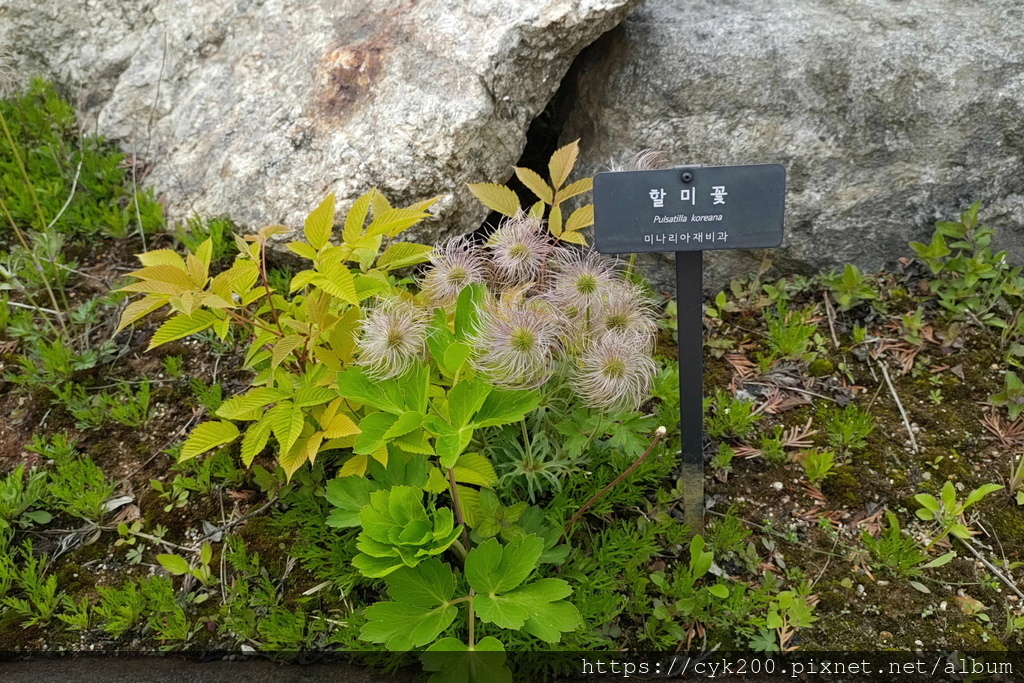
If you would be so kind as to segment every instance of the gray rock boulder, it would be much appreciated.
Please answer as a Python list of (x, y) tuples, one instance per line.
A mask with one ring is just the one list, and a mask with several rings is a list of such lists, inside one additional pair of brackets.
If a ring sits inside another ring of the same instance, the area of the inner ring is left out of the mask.
[(19, 71), (53, 77), (77, 102), (87, 129), (117, 140), (153, 166), (146, 180), (166, 200), (172, 217), (226, 214), (252, 229), (275, 221), (295, 225), (329, 192), (335, 192), (343, 203), (375, 185), (398, 204), (452, 191), (452, 195), (437, 205), (441, 217), (425, 229), (436, 234), (473, 230), (487, 213), (463, 186), (466, 181), (505, 181), (524, 148), (527, 126), (545, 106), (577, 53), (624, 18), (637, 0), (170, 0), (5, 0), (0, 3), (0, 42), (12, 46)]
[[(582, 138), (582, 171), (599, 172), (647, 147), (667, 150), (674, 164), (718, 165), (779, 162), (788, 169), (787, 237), (771, 258), (786, 269), (823, 270), (848, 261), (873, 269), (911, 252), (906, 242), (930, 236), (935, 220), (953, 218), (975, 200), (982, 200), (984, 222), (998, 230), (996, 244), (1024, 264), (1024, 7), (1016, 0), (856, 0), (646, 0), (621, 26), (586, 51), (578, 61), (570, 87), (576, 100), (562, 139)], [(708, 285), (719, 287), (729, 278), (758, 268), (763, 253), (719, 252), (706, 255)], [(660, 286), (671, 287), (673, 275), (666, 257), (645, 258), (647, 271)]]

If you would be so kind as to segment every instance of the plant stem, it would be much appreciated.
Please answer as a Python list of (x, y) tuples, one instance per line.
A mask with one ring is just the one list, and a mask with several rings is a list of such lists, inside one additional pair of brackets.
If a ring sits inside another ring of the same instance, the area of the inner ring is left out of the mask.
[(475, 619), (474, 602), (472, 598), (475, 596), (475, 591), (470, 588), (470, 598), (468, 606), (468, 645), (470, 650), (473, 650), (475, 646)]
[(453, 505), (457, 521), (462, 528), (462, 545), (464, 550), (467, 554), (471, 545), (468, 532), (464, 518), (460, 499), (458, 493), (454, 472), (453, 468), (448, 468), (448, 476), (450, 492), (453, 499)]
[(616, 485), (631, 474), (650, 454), (665, 435), (667, 430), (663, 426), (656, 429), (654, 437), (647, 449), (640, 458), (639, 458), (617, 477), (600, 491), (588, 500), (573, 516), (566, 525), (561, 538), (567, 537), (573, 526), (587, 509), (603, 497)]

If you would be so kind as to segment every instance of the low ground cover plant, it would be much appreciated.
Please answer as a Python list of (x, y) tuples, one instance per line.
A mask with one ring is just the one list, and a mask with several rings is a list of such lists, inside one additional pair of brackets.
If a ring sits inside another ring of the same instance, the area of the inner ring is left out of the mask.
[[(301, 226), (272, 226), (243, 237), (227, 218), (196, 218), (172, 233), (156, 234), (159, 213), (133, 185), (131, 165), (103, 142), (79, 138), (58, 98), (43, 85), (2, 107), (14, 142), (1, 138), (4, 201), (19, 207), (0, 227), (0, 412), (0, 649), (250, 649), (292, 659), (327, 651), (358, 653), (363, 664), (386, 670), (413, 663), (438, 680), (534, 680), (575, 671), (573, 662), (521, 653), (702, 648), (780, 650), (907, 648), (1020, 648), (1024, 513), (1020, 503), (1024, 415), (1019, 414), (1022, 291), (1019, 275), (972, 207), (958, 220), (942, 224), (895, 273), (865, 273), (851, 266), (834, 275), (768, 280), (769, 264), (710, 299), (707, 318), (707, 527), (697, 536), (682, 523), (672, 309), (638, 274), (585, 249), (592, 212), (584, 203), (590, 179), (571, 179), (577, 146), (557, 149), (543, 175), (520, 167), (514, 173), (533, 196), (524, 201), (503, 185), (475, 186), (471, 191), (504, 218), (481, 233), (426, 246), (402, 241), (404, 231), (430, 216), (431, 200), (399, 208), (371, 190), (340, 214), (328, 196)], [(278, 259), (272, 246), (281, 240), (303, 266)]]

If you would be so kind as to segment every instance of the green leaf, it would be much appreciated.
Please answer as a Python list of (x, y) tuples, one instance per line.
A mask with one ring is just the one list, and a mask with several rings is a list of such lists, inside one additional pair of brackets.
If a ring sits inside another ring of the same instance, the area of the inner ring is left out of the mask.
[(560, 206), (556, 206), (551, 209), (548, 219), (549, 230), (556, 238), (560, 238), (563, 232), (563, 214)]
[(540, 397), (537, 391), (517, 390), (493, 390), (487, 397), (473, 419), (473, 426), (479, 428), (514, 423), (522, 419), (524, 415), (535, 409), (539, 403)]
[(479, 640), (472, 650), (462, 641), (450, 637), (439, 640), (430, 646), (420, 657), (425, 671), (435, 672), (429, 679), (429, 683), (513, 683), (512, 673), (505, 664), (504, 646), (496, 638), (489, 636)]
[(562, 632), (573, 631), (581, 625), (582, 621), (579, 613), (575, 606), (562, 599), (572, 593), (568, 583), (560, 579), (549, 578), (538, 581), (501, 596), (524, 608), (529, 615), (524, 624), (524, 630), (549, 643), (554, 643), (560, 640)]
[(519, 200), (515, 192), (505, 186), (491, 183), (482, 183), (478, 184), (467, 184), (470, 190), (480, 202), (492, 210), (507, 216), (515, 216), (520, 209)]
[(462, 342), (456, 342), (447, 347), (443, 357), (443, 364), (446, 370), (453, 375), (459, 371), (470, 357), (472, 351), (470, 346)]
[(455, 588), (455, 578), (450, 566), (435, 558), (430, 558), (420, 563), (415, 567), (404, 567), (388, 575), (385, 579), (390, 597), (395, 601), (420, 607), (431, 608), (446, 604), (452, 599)]
[(716, 584), (707, 588), (709, 593), (721, 599), (726, 599), (729, 595), (729, 590), (727, 586), (723, 584)]
[(188, 574), (191, 568), (188, 562), (183, 558), (179, 556), (171, 554), (160, 554), (155, 557), (161, 565), (170, 573), (176, 575), (181, 575)]
[(321, 405), (330, 401), (338, 397), (338, 391), (325, 387), (312, 386), (298, 389), (293, 398), (293, 402), (296, 407), (308, 407)]
[(247, 466), (250, 466), (256, 455), (260, 453), (266, 446), (272, 431), (272, 421), (265, 417), (249, 426), (242, 441), (240, 456), (243, 463)]
[(257, 387), (243, 394), (231, 398), (225, 401), (216, 412), (217, 416), (226, 419), (238, 419), (242, 416), (273, 403), (289, 398), (289, 392), (278, 389), (265, 387)]
[(342, 236), (343, 240), (346, 244), (351, 245), (358, 241), (362, 233), (363, 228), (370, 206), (373, 195), (380, 193), (374, 188), (369, 191), (358, 198), (351, 206), (346, 217)]
[(318, 251), (328, 244), (333, 228), (335, 216), (335, 195), (332, 193), (327, 196), (317, 208), (312, 211), (306, 219), (304, 233), (307, 240)]
[(295, 407), (288, 401), (277, 404), (268, 414), (268, 418), (271, 422), (272, 431), (280, 446), (280, 455), (289, 453), (300, 435), (305, 424), (303, 409)]
[(449, 392), (448, 402), (451, 424), (457, 427), (463, 427), (469, 424), (474, 415), (479, 411), (492, 391), (492, 385), (476, 380), (464, 380), (455, 385)]
[(383, 644), (390, 651), (406, 651), (416, 647), (420, 647), (432, 641), (452, 623), (457, 615), (457, 608), (449, 604), (430, 609), (406, 604), (391, 602), (379, 602), (367, 607), (364, 613), (368, 621), (361, 627), (360, 638), (369, 642)]
[(479, 323), (480, 311), (484, 304), (487, 294), (486, 288), (481, 283), (474, 283), (462, 288), (457, 301), (454, 328), (455, 326), (455, 335), (458, 340), (465, 342), (471, 341), (477, 330)]
[(179, 314), (165, 321), (152, 337), (148, 346), (147, 351), (166, 343), (186, 337), (204, 330), (213, 325), (218, 319), (214, 313), (206, 310), (199, 310), (190, 315)]
[(187, 460), (195, 457), (212, 449), (229, 443), (239, 436), (239, 431), (233, 423), (225, 421), (213, 421), (200, 424), (192, 431), (182, 448), (179, 461)]
[(359, 527), (359, 513), (362, 508), (370, 503), (370, 493), (380, 488), (376, 483), (362, 476), (347, 476), (333, 479), (327, 484), (324, 495), (328, 502), (335, 507), (325, 523), (329, 526), (339, 528)]
[(382, 438), (383, 441), (392, 440), (410, 433), (421, 426), (424, 416), (423, 414), (415, 411), (407, 411), (397, 418), (384, 434)]
[(539, 558), (544, 549), (544, 543), (541, 538), (531, 535), (524, 535), (512, 540), (503, 548), (496, 539), (489, 539), (470, 551), (465, 564), (465, 575), (471, 587), (481, 595), (495, 595), (509, 591), (520, 585), (537, 566)]
[(395, 425), (399, 418), (392, 414), (384, 412), (376, 412), (368, 415), (360, 421), (359, 426), (361, 433), (357, 435), (353, 448), (353, 452), (359, 454), (371, 454), (378, 450), (384, 442), (388, 431)]
[(353, 276), (347, 267), (339, 263), (323, 264), (318, 276), (312, 278), (311, 283), (343, 301), (353, 304), (358, 304), (359, 300)]
[(454, 471), (457, 481), (481, 486), (490, 487), (497, 483), (497, 477), (494, 467), (486, 457), (476, 453), (467, 453), (460, 456), (454, 466)]
[(964, 504), (965, 509), (975, 504), (991, 493), (1001, 490), (1003, 486), (993, 483), (988, 483), (970, 492)]
[(376, 382), (366, 377), (362, 368), (356, 367), (350, 367), (338, 374), (337, 380), (339, 393), (348, 400), (358, 403), (368, 405), (380, 410), (396, 415), (400, 415), (407, 411), (399, 383), (395, 380)]
[(933, 496), (926, 494), (916, 494), (914, 497), (917, 502), (924, 508), (929, 511), (937, 514), (941, 508), (937, 500)]
[(957, 555), (955, 551), (951, 551), (927, 563), (920, 566), (921, 569), (935, 568), (940, 567), (946, 564), (956, 557)]
[(515, 167), (514, 170), (516, 176), (523, 184), (541, 200), (549, 205), (554, 203), (554, 194), (552, 189), (544, 179), (537, 173), (531, 169), (519, 167)]
[(383, 252), (377, 260), (377, 267), (388, 270), (410, 266), (429, 261), (429, 254), (433, 250), (432, 246), (408, 242), (400, 242), (391, 245)]
[(295, 334), (293, 335), (287, 335), (279, 339), (273, 346), (271, 358), (271, 367), (276, 368), (298, 347), (303, 343), (304, 339), (301, 335)]

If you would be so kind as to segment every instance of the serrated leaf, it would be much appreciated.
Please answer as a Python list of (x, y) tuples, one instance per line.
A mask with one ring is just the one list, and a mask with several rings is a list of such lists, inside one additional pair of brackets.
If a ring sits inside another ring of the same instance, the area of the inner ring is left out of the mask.
[(539, 558), (544, 549), (544, 542), (538, 536), (524, 535), (511, 540), (504, 548), (496, 539), (490, 539), (471, 550), (467, 557), (465, 565), (465, 576), (471, 587), (480, 595), (492, 596), (507, 592), (519, 586), (537, 566)]
[(452, 425), (458, 428), (468, 425), (473, 417), (485, 402), (492, 392), (492, 385), (476, 380), (463, 380), (454, 386), (449, 392), (448, 399), (449, 413)]
[(424, 416), (423, 414), (416, 411), (407, 411), (397, 418), (383, 435), (382, 440), (387, 441), (401, 437), (417, 429), (421, 426)]
[(581, 230), (594, 224), (594, 204), (589, 204), (575, 210), (566, 222), (565, 227), (566, 232)]
[(171, 249), (160, 249), (151, 251), (136, 255), (142, 265), (145, 266), (170, 265), (182, 271), (186, 271), (186, 265), (183, 259), (178, 253)]
[(147, 350), (151, 350), (163, 344), (195, 334), (208, 328), (218, 320), (214, 313), (206, 310), (198, 310), (190, 316), (182, 314), (177, 315), (163, 323), (150, 340)]
[(128, 275), (143, 280), (149, 280), (167, 283), (185, 290), (195, 289), (196, 285), (188, 274), (187, 269), (182, 269), (175, 265), (161, 264), (162, 265), (149, 266), (130, 273)]
[(310, 438), (298, 438), (293, 445), (287, 451), (281, 450), (278, 457), (278, 462), (286, 474), (286, 478), (290, 481), (291, 476), (309, 459), (309, 454), (307, 448), (310, 442)]
[(429, 255), (433, 250), (433, 246), (407, 242), (398, 242), (387, 247), (377, 260), (377, 267), (387, 270), (410, 266), (429, 261)]
[(332, 418), (329, 424), (324, 430), (325, 437), (331, 439), (342, 438), (359, 434), (361, 430), (347, 414), (339, 413)]
[(552, 189), (548, 184), (541, 176), (531, 169), (519, 167), (515, 167), (514, 171), (518, 179), (536, 196), (542, 201), (548, 204), (554, 204), (554, 193)]
[(332, 193), (327, 196), (316, 209), (311, 212), (305, 222), (304, 233), (307, 240), (314, 249), (319, 250), (326, 246), (329, 241), (333, 228), (335, 213), (335, 195)]
[(235, 396), (224, 401), (215, 413), (219, 417), (232, 420), (270, 404), (288, 398), (289, 392), (278, 389), (263, 387), (257, 387), (241, 395)]
[(537, 392), (524, 390), (493, 390), (487, 397), (473, 419), (473, 426), (477, 428), (507, 424), (519, 421), (523, 416), (536, 408), (539, 403), (540, 398)]
[(473, 649), (458, 639), (449, 637), (441, 639), (432, 644), (420, 657), (425, 671), (437, 672), (429, 678), (429, 683), (512, 683), (513, 679), (511, 671), (505, 664), (504, 647), (496, 638), (489, 636), (479, 640)]
[(497, 483), (497, 477), (494, 467), (486, 457), (477, 453), (467, 453), (460, 456), (455, 465), (454, 470), (457, 481), (481, 486), (490, 487)]
[(358, 298), (352, 273), (342, 263), (323, 265), (319, 276), (312, 278), (311, 283), (332, 295), (352, 304), (358, 304)]
[(586, 246), (587, 242), (585, 237), (582, 233), (573, 231), (564, 231), (559, 237), (560, 241)]
[(276, 368), (297, 348), (303, 343), (304, 339), (301, 335), (287, 335), (277, 340), (273, 346), (271, 358), (271, 367)]
[(561, 639), (561, 633), (575, 630), (582, 622), (578, 611), (575, 606), (563, 599), (572, 593), (568, 583), (560, 579), (549, 578), (540, 580), (506, 594), (500, 597), (524, 609), (528, 615), (523, 626), (524, 630), (549, 643), (554, 643)]
[(356, 199), (350, 208), (346, 217), (342, 237), (345, 243), (351, 245), (358, 241), (362, 234), (363, 227), (370, 207), (372, 196), (379, 191), (374, 188)]
[(443, 605), (452, 599), (455, 588), (455, 578), (450, 567), (436, 558), (428, 558), (414, 567), (403, 567), (389, 574), (385, 579), (389, 596), (396, 602), (427, 608)]
[(267, 417), (271, 421), (272, 431), (280, 446), (280, 452), (282, 456), (289, 453), (301, 434), (302, 430), (305, 425), (304, 414), (302, 409), (294, 407), (290, 402), (285, 401), (277, 405), (269, 412)]
[(592, 190), (593, 186), (593, 178), (588, 177), (575, 181), (562, 189), (557, 194), (557, 199), (559, 203), (581, 194)]
[(561, 188), (567, 179), (576, 163), (579, 152), (579, 139), (566, 145), (554, 152), (549, 162), (549, 171), (552, 184), (556, 190)]
[(560, 206), (554, 206), (549, 214), (548, 220), (549, 230), (556, 238), (560, 238), (563, 233), (563, 218), (561, 208)]
[(294, 253), (303, 258), (310, 260), (317, 260), (317, 250), (309, 244), (305, 242), (296, 242), (288, 243), (287, 248)]
[(507, 216), (515, 216), (520, 209), (519, 200), (515, 192), (505, 186), (491, 183), (467, 184), (470, 190), (481, 203), (492, 210)]
[(376, 412), (366, 416), (360, 421), (359, 426), (361, 433), (357, 436), (353, 450), (356, 454), (372, 454), (379, 449), (384, 442), (386, 434), (399, 419), (396, 415), (385, 412)]
[(129, 304), (122, 313), (119, 324), (115, 331), (115, 335), (120, 332), (130, 324), (168, 304), (168, 300), (163, 297), (149, 295)]
[(265, 448), (271, 434), (272, 428), (271, 420), (264, 418), (249, 426), (243, 438), (241, 446), (240, 455), (242, 461), (246, 466), (250, 466), (255, 457)]
[(458, 612), (456, 606), (444, 605), (430, 609), (394, 602), (380, 602), (367, 607), (364, 613), (368, 621), (361, 627), (360, 638), (369, 642), (382, 644), (391, 651), (406, 651), (416, 647), (420, 647), (432, 641), (453, 622)]
[(179, 461), (187, 460), (195, 457), (212, 449), (229, 443), (239, 436), (239, 431), (233, 423), (225, 421), (213, 421), (200, 424), (192, 431), (182, 448)]
[(326, 525), (338, 528), (350, 528), (359, 526), (359, 511), (370, 502), (370, 493), (379, 489), (379, 485), (361, 476), (346, 476), (336, 478), (328, 482), (325, 491), (325, 498), (336, 508), (328, 518)]

